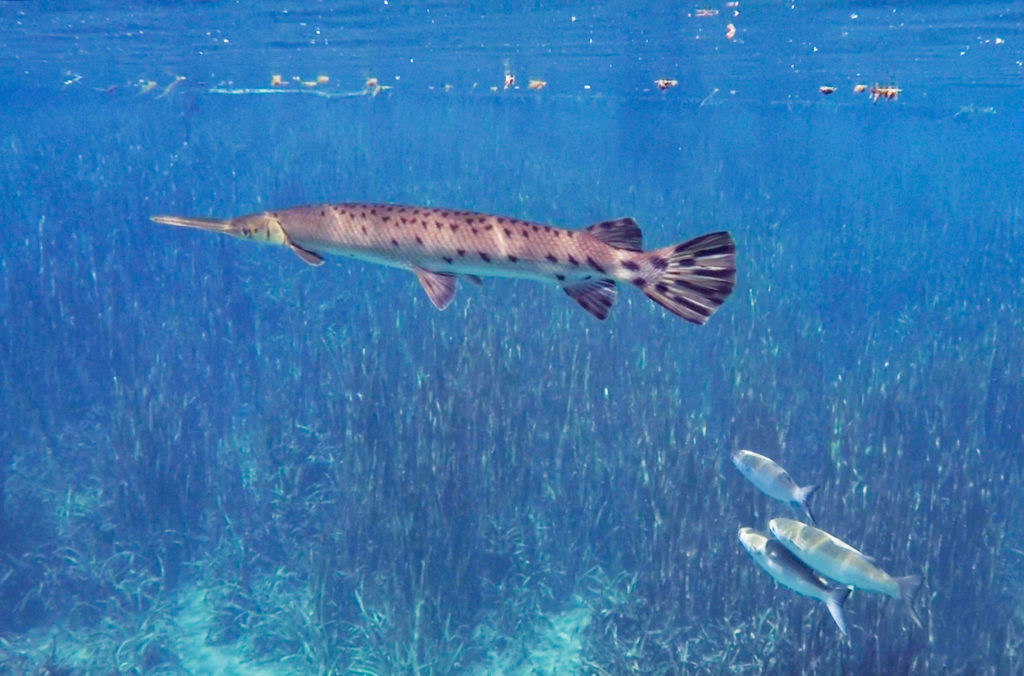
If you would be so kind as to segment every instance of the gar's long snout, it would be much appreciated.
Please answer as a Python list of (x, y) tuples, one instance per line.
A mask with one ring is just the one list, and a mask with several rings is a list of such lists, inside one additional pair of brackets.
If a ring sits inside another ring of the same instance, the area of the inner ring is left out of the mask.
[(231, 219), (218, 219), (161, 215), (151, 216), (151, 220), (157, 223), (168, 225), (191, 228), (212, 232), (227, 234), (235, 234), (235, 229)]

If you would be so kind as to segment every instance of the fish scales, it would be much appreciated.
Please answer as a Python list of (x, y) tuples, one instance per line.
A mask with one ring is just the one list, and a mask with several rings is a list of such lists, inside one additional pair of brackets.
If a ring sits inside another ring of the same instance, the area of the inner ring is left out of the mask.
[(893, 577), (873, 563), (873, 558), (867, 556), (851, 545), (827, 532), (792, 519), (776, 518), (769, 521), (769, 529), (776, 539), (794, 555), (820, 574), (844, 585), (849, 585), (862, 590), (878, 592), (902, 601), (915, 623), (921, 626), (921, 622), (912, 605), (913, 598), (922, 582), (921, 576), (915, 575)]
[(817, 485), (799, 487), (784, 468), (769, 457), (747, 450), (739, 450), (732, 454), (733, 465), (755, 486), (767, 495), (804, 511), (813, 525), (814, 518), (809, 505), (809, 498), (818, 489)]
[(304, 206), (251, 214), (229, 219), (153, 215), (152, 220), (162, 224), (199, 229), (254, 241), (287, 246), (306, 263), (320, 266), (326, 253), (412, 270), (437, 309), (445, 309), (454, 297), (457, 277), (463, 276), (477, 282), (483, 276), (529, 279), (556, 283), (583, 308), (599, 319), (605, 319), (616, 297), (618, 281), (631, 284), (671, 312), (693, 323), (704, 324), (731, 293), (735, 283), (735, 245), (728, 232), (708, 233), (682, 243), (643, 252), (640, 229), (630, 217), (600, 222), (584, 230), (572, 230), (518, 219), (461, 210), (364, 203), (341, 203)]
[(776, 580), (779, 584), (807, 597), (824, 602), (838, 627), (843, 634), (847, 633), (845, 618), (841, 607), (849, 594), (848, 588), (831, 586), (812, 569), (778, 542), (751, 528), (740, 528), (738, 535), (743, 546), (758, 565)]
[(615, 249), (584, 231), (574, 231), (526, 221), (465, 211), (372, 204), (341, 203), (292, 209), (285, 212), (270, 212), (276, 217), (286, 219), (289, 238), (300, 247), (315, 251), (324, 251), (401, 268), (421, 267), (436, 272), (524, 278), (562, 283), (594, 277), (599, 272), (593, 265), (599, 266), (602, 274), (613, 273), (627, 252)]

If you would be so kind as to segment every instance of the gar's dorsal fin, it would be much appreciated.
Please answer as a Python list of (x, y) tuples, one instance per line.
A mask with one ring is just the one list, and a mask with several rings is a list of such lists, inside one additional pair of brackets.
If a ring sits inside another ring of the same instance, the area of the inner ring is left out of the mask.
[(601, 222), (591, 226), (586, 229), (588, 233), (605, 243), (613, 247), (625, 250), (638, 252), (642, 251), (642, 233), (639, 227), (632, 218), (622, 218)]

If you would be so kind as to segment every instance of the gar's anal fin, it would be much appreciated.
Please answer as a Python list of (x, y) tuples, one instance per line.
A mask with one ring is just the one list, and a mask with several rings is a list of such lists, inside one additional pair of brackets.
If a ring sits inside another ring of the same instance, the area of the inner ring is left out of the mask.
[(583, 281), (563, 286), (563, 291), (587, 311), (597, 318), (603, 320), (607, 317), (610, 309), (616, 298), (617, 288), (614, 281), (607, 279), (596, 279)]

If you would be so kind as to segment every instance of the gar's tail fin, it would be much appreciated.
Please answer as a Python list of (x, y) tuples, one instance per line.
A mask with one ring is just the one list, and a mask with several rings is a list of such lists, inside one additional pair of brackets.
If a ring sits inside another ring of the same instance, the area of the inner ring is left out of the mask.
[(924, 627), (919, 617), (913, 607), (913, 601), (922, 582), (921, 576), (915, 575), (901, 577), (896, 579), (900, 599), (910, 616), (919, 627)]
[(680, 244), (659, 249), (642, 254), (651, 272), (647, 277), (634, 281), (648, 297), (682, 318), (698, 324), (704, 324), (732, 291), (735, 281), (735, 244), (728, 232), (716, 232), (700, 236)]
[(837, 587), (831, 592), (826, 600), (826, 605), (832, 617), (840, 630), (844, 635), (848, 634), (847, 628), (843, 611), (843, 605), (850, 593), (850, 588), (846, 587)]

